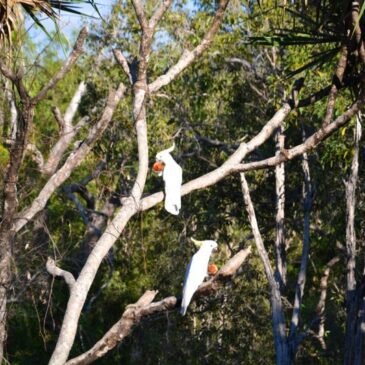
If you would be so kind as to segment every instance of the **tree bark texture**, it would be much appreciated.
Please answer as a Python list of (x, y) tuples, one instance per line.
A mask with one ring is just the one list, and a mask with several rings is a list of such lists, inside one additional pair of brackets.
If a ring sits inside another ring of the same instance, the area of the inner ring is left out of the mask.
[[(276, 207), (277, 211), (276, 218), (276, 239), (275, 243), (276, 257), (276, 262), (275, 275), (283, 288), (286, 284), (286, 256), (285, 233), (284, 221), (285, 217), (285, 164), (281, 163), (275, 167), (276, 187)], [(283, 149), (285, 148), (284, 143), (285, 137), (283, 133), (283, 124), (278, 129), (276, 133), (276, 155), (280, 154)]]
[(264, 245), (258, 225), (255, 212), (251, 198), (247, 181), (243, 172), (240, 174), (241, 180), (241, 186), (245, 204), (256, 245), (257, 250), (263, 264), (268, 281), (271, 295), (270, 295), (272, 314), (272, 320), (276, 360), (276, 365), (291, 365), (293, 362), (293, 357), (291, 352), (286, 334), (286, 327), (280, 289), (280, 282), (275, 278), (267, 251)]
[(355, 274), (356, 264), (356, 243), (355, 220), (356, 196), (356, 188), (358, 180), (359, 154), (359, 142), (361, 138), (362, 129), (359, 115), (354, 128), (354, 153), (352, 161), (350, 174), (348, 179), (345, 183), (346, 197), (346, 211), (347, 221), (346, 230), (347, 280), (346, 303), (347, 318), (346, 323), (344, 365), (360, 364), (359, 351), (361, 355), (361, 346), (355, 346), (356, 342), (362, 343), (357, 337), (363, 337), (361, 330), (361, 326), (356, 325), (361, 320), (360, 309), (363, 298), (362, 295), (361, 286), (357, 291)]

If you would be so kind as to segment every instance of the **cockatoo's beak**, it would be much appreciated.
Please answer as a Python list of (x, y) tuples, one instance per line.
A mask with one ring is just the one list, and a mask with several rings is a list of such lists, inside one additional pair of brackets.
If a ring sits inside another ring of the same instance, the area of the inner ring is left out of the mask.
[(153, 171), (159, 173), (157, 172), (162, 172), (164, 168), (164, 164), (162, 162), (158, 161), (157, 161), (153, 164), (152, 169)]
[(218, 247), (216, 247), (211, 251), (216, 252), (218, 252), (219, 251)]
[(194, 243), (196, 247), (200, 248), (202, 245), (203, 241), (201, 241), (195, 240), (192, 236), (191, 238), (192, 242)]

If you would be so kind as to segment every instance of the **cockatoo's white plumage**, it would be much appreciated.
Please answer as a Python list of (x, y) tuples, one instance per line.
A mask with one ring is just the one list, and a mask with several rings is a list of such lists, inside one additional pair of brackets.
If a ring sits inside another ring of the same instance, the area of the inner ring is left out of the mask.
[(183, 288), (183, 294), (180, 312), (183, 315), (185, 315), (188, 306), (195, 292), (203, 281), (207, 274), (208, 265), (210, 256), (213, 250), (217, 250), (218, 246), (216, 242), (212, 240), (198, 241), (192, 239), (195, 244), (200, 246), (200, 248), (192, 257), (186, 270)]
[(171, 155), (170, 152), (172, 152), (175, 146), (174, 144), (173, 146), (156, 154), (156, 161), (163, 162), (165, 166), (162, 172), (162, 176), (164, 181), (165, 187), (165, 209), (170, 213), (174, 215), (178, 215), (181, 207), (181, 195), (182, 173), (182, 169), (176, 162)]

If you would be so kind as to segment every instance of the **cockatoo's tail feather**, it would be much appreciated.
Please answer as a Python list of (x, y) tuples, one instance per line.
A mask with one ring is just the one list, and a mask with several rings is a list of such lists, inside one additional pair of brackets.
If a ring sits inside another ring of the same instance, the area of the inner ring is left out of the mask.
[(187, 308), (186, 306), (183, 307), (182, 305), (180, 309), (180, 314), (183, 316), (186, 314)]

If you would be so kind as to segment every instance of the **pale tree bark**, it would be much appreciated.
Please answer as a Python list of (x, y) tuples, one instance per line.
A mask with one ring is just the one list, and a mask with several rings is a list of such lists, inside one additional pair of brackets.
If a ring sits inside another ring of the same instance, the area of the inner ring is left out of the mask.
[(46, 268), (49, 274), (55, 277), (58, 276), (63, 278), (69, 287), (70, 290), (72, 290), (75, 280), (74, 276), (69, 272), (57, 267), (55, 262), (52, 258), (48, 257), (46, 265)]
[(327, 349), (326, 343), (324, 338), (325, 336), (325, 312), (326, 302), (328, 287), (328, 283), (330, 271), (335, 264), (340, 260), (340, 256), (336, 256), (330, 260), (327, 264), (320, 281), (320, 297), (316, 308), (316, 312), (318, 320), (318, 330), (315, 336), (318, 340), (323, 350)]
[[(314, 187), (311, 178), (308, 157), (307, 153), (304, 153), (302, 157), (302, 165), (304, 181), (303, 186), (303, 210), (304, 214), (303, 225), (303, 243), (300, 267), (297, 280), (292, 316), (290, 326), (289, 337), (292, 347), (292, 351), (295, 355), (298, 344), (296, 340), (298, 336), (298, 330), (301, 310), (307, 273), (310, 245), (310, 214), (312, 209), (314, 192)], [(305, 133), (303, 128), (303, 138), (305, 141)]]
[(328, 125), (321, 128), (309, 137), (301, 144), (289, 149), (284, 149), (281, 154), (260, 161), (243, 164), (237, 164), (231, 167), (231, 172), (245, 172), (253, 170), (264, 169), (273, 167), (285, 161), (291, 160), (302, 155), (306, 152), (317, 147), (320, 143), (331, 135), (340, 128), (348, 123), (360, 110), (365, 104), (364, 96), (362, 93), (359, 100), (354, 103), (351, 107), (334, 121)]
[[(127, 306), (119, 321), (113, 325), (97, 343), (90, 349), (84, 353), (66, 362), (66, 365), (84, 365), (89, 364), (104, 356), (108, 352), (125, 339), (131, 332), (132, 328), (140, 322), (143, 318), (155, 313), (169, 311), (179, 306), (180, 299), (173, 296), (165, 298), (158, 302), (152, 302), (158, 293), (158, 291), (153, 291), (147, 290), (136, 303)], [(231, 279), (235, 275), (237, 271), (245, 261), (251, 252), (251, 246), (240, 251), (229, 260), (218, 272), (215, 276), (208, 281), (202, 284), (196, 292), (195, 296), (208, 296), (219, 289), (227, 279)]]
[[(150, 56), (152, 39), (158, 19), (162, 17), (163, 13), (167, 8), (171, 1), (162, 2), (149, 21), (146, 17), (142, 3), (138, 0), (134, 0), (132, 3), (142, 30), (142, 34), (139, 55), (139, 63), (138, 67), (137, 80), (133, 86), (134, 96), (133, 109), (133, 113), (137, 135), (138, 151), (138, 159), (139, 165), (137, 177), (129, 197), (123, 199), (123, 205), (121, 209), (115, 216), (107, 227), (90, 254), (71, 292), (58, 341), (55, 349), (50, 360), (50, 364), (62, 364), (66, 361), (76, 334), (78, 320), (88, 292), (98, 269), (104, 257), (112, 246), (119, 237), (130, 218), (139, 210), (139, 206), (148, 170), (148, 156), (147, 133), (145, 101), (146, 103), (148, 61)], [(218, 11), (228, 3), (228, 1), (221, 1)], [(217, 27), (217, 22), (213, 22), (213, 26)]]
[[(275, 167), (276, 189), (276, 207), (277, 211), (276, 218), (276, 235), (275, 248), (276, 252), (275, 259), (276, 257), (275, 274), (282, 287), (286, 286), (286, 274), (287, 270), (286, 265), (286, 259), (285, 228), (284, 224), (285, 214), (285, 163), (280, 163)], [(283, 125), (281, 125), (276, 132), (276, 155), (279, 155), (284, 148), (285, 136), (283, 132)]]
[[(247, 143), (242, 143), (235, 153), (231, 155), (223, 165), (211, 172), (206, 174), (183, 185), (182, 190), (182, 196), (195, 190), (204, 188), (212, 185), (218, 182), (227, 176), (238, 171), (248, 171), (256, 169), (269, 168), (286, 160), (295, 158), (303, 151), (313, 148), (319, 143), (347, 123), (359, 108), (364, 104), (362, 100), (355, 104), (347, 113), (337, 119), (334, 124), (324, 131), (319, 131), (311, 137), (302, 145), (297, 146), (301, 150), (298, 152), (292, 149), (282, 151), (284, 152), (289, 151), (289, 154), (281, 154), (275, 157), (252, 163), (244, 164), (240, 164), (240, 161), (270, 138), (275, 129), (282, 123), (289, 114), (292, 109), (291, 102), (285, 103), (265, 125), (260, 132)], [(34, 217), (39, 212), (44, 208), (48, 200), (53, 193), (69, 176), (67, 172), (69, 169), (66, 162), (61, 170), (56, 173), (57, 177), (52, 177), (52, 181), (48, 182), (31, 205), (18, 215), (19, 217), (15, 225), (16, 232), (18, 231)], [(141, 200), (140, 206), (140, 210), (145, 210), (151, 208), (163, 200), (163, 193), (159, 192), (151, 195)], [(297, 106), (307, 106), (319, 100), (328, 95), (330, 88), (327, 87), (307, 98), (300, 101)], [(100, 135), (101, 132), (99, 132), (91, 136)], [(318, 141), (316, 137), (321, 137)]]
[(74, 48), (65, 62), (54, 76), (41, 90), (33, 99), (29, 94), (23, 82), (23, 73), (21, 68), (16, 74), (0, 59), (0, 70), (5, 77), (12, 82), (18, 92), (20, 101), (17, 107), (17, 115), (15, 139), (11, 142), (9, 157), (9, 162), (6, 168), (4, 181), (3, 194), (2, 219), (0, 225), (0, 363), (2, 362), (6, 337), (7, 297), (10, 287), (12, 279), (11, 268), (13, 243), (16, 231), (14, 228), (14, 220), (18, 207), (18, 202), (17, 185), (19, 177), (19, 172), (27, 146), (28, 133), (34, 117), (34, 111), (37, 103), (47, 95), (48, 91), (55, 87), (58, 81), (63, 78), (83, 52), (82, 47), (87, 34), (87, 29), (84, 28), (77, 39)]
[[(290, 103), (285, 103), (265, 125), (259, 133), (246, 143), (242, 143), (238, 149), (220, 166), (214, 170), (182, 185), (182, 195), (186, 195), (196, 190), (205, 188), (213, 185), (228, 176), (234, 173), (270, 168), (282, 163), (300, 156), (305, 152), (315, 148), (324, 140), (330, 136), (340, 128), (348, 123), (351, 119), (361, 108), (365, 102), (362, 94), (361, 98), (357, 101), (345, 112), (334, 121), (327, 126), (321, 128), (307, 139), (301, 144), (289, 149), (283, 149), (280, 154), (263, 160), (247, 163), (240, 163), (246, 156), (267, 141), (289, 114), (292, 109)], [(163, 200), (164, 195), (161, 191), (141, 199), (140, 210), (146, 210), (151, 208)], [(310, 97), (306, 99), (305, 106), (308, 100), (314, 102), (320, 99)], [(326, 93), (321, 96), (328, 95)]]
[[(5, 88), (5, 96), (7, 99), (9, 107), (10, 113), (10, 143), (11, 143), (16, 140), (17, 126), (18, 112), (16, 106), (13, 93), (9, 88)], [(5, 86), (9, 85), (7, 81)]]
[(345, 352), (344, 363), (347, 365), (358, 363), (358, 357), (355, 350), (356, 349), (355, 345), (357, 333), (358, 309), (358, 297), (356, 289), (356, 279), (355, 275), (356, 263), (356, 255), (357, 257), (356, 246), (355, 217), (356, 201), (356, 188), (358, 180), (359, 158), (359, 142), (361, 138), (362, 130), (360, 121), (360, 117), (359, 115), (355, 123), (354, 134), (354, 151), (349, 178), (345, 183), (346, 197), (346, 215), (347, 219), (346, 234), (347, 274), (346, 302), (347, 318), (346, 323), (345, 346)]
[[(66, 361), (75, 337), (78, 320), (88, 292), (103, 258), (119, 237), (130, 218), (139, 211), (150, 208), (163, 199), (163, 193), (154, 194), (142, 200), (141, 198), (146, 180), (148, 165), (147, 125), (146, 120), (146, 100), (149, 93), (156, 92), (175, 78), (198, 57), (211, 43), (218, 29), (225, 10), (228, 4), (228, 0), (223, 0), (219, 2), (218, 10), (211, 26), (202, 40), (201, 44), (191, 51), (185, 51), (175, 66), (171, 67), (166, 74), (159, 77), (148, 86), (147, 79), (148, 62), (151, 51), (151, 44), (156, 26), (172, 1), (162, 1), (155, 12), (148, 21), (141, 1), (133, 0), (133, 4), (142, 32), (137, 79), (133, 85), (134, 98), (133, 107), (133, 114), (137, 135), (139, 168), (137, 177), (129, 196), (123, 199), (121, 208), (108, 225), (89, 256), (83, 269), (72, 287), (67, 308), (58, 343), (50, 361), (51, 364), (62, 364)], [(51, 195), (65, 181), (91, 150), (96, 141), (106, 128), (119, 101), (124, 95), (125, 86), (121, 85), (116, 91), (111, 91), (109, 95), (107, 105), (100, 120), (90, 132), (85, 141), (73, 151), (62, 167), (55, 172), (30, 206), (18, 215), (18, 219), (12, 228), (17, 232), (40, 211), (44, 208)], [(242, 143), (234, 154), (219, 168), (184, 185), (183, 194), (215, 184), (226, 176), (239, 171), (246, 171), (247, 164), (240, 164), (243, 158), (267, 140), (283, 121), (294, 107), (293, 103), (289, 102), (284, 105), (253, 139), (247, 143)], [(364, 101), (360, 100), (351, 107), (349, 111), (307, 139), (305, 143), (290, 150), (283, 149), (280, 154), (267, 164), (260, 162), (256, 165), (250, 165), (249, 169), (270, 167), (295, 157), (316, 146), (324, 139), (350, 120), (352, 116), (361, 106)], [(57, 73), (35, 98), (31, 99), (32, 103), (40, 101), (62, 76), (62, 73)], [(279, 287), (273, 290), (273, 307), (275, 313), (282, 313), (282, 307)], [(17, 75), (10, 75), (6, 68), (2, 67), (4, 75), (8, 74), (18, 89), (19, 94), (25, 93)], [(329, 93), (330, 89), (318, 93), (301, 104), (314, 102)], [(281, 324), (286, 322), (277, 314), (278, 331), (282, 336), (283, 332)], [(77, 60), (71, 57), (65, 64), (65, 70), (70, 68), (71, 63)], [(125, 63), (121, 58), (121, 64), (128, 74)], [(301, 105), (300, 100), (297, 105)]]
[(52, 148), (47, 160), (39, 171), (46, 175), (51, 175), (55, 172), (62, 157), (77, 133), (85, 124), (88, 119), (87, 117), (82, 118), (75, 126), (72, 122), (79, 106), (82, 97), (86, 91), (86, 85), (83, 80), (79, 85), (63, 117), (57, 106), (53, 110), (57, 123), (58, 122), (60, 130), (60, 138)]
[(251, 198), (247, 181), (243, 172), (240, 174), (241, 180), (241, 186), (248, 217), (254, 237), (257, 250), (261, 259), (269, 285), (271, 294), (270, 297), (271, 302), (272, 318), (274, 341), (276, 356), (276, 364), (285, 365), (289, 365), (293, 363), (293, 360), (286, 334), (286, 326), (280, 288), (280, 282), (275, 277), (268, 254), (263, 242), (258, 225), (255, 212)]
[(110, 90), (107, 103), (99, 120), (90, 130), (86, 138), (69, 156), (61, 167), (52, 175), (29, 207), (25, 209), (17, 215), (17, 219), (14, 224), (15, 231), (18, 231), (34, 217), (38, 213), (43, 210), (54, 191), (69, 178), (74, 169), (80, 165), (92, 149), (96, 141), (100, 138), (110, 122), (114, 112), (119, 102), (124, 96), (126, 89), (124, 85), (120, 84), (116, 90)]

